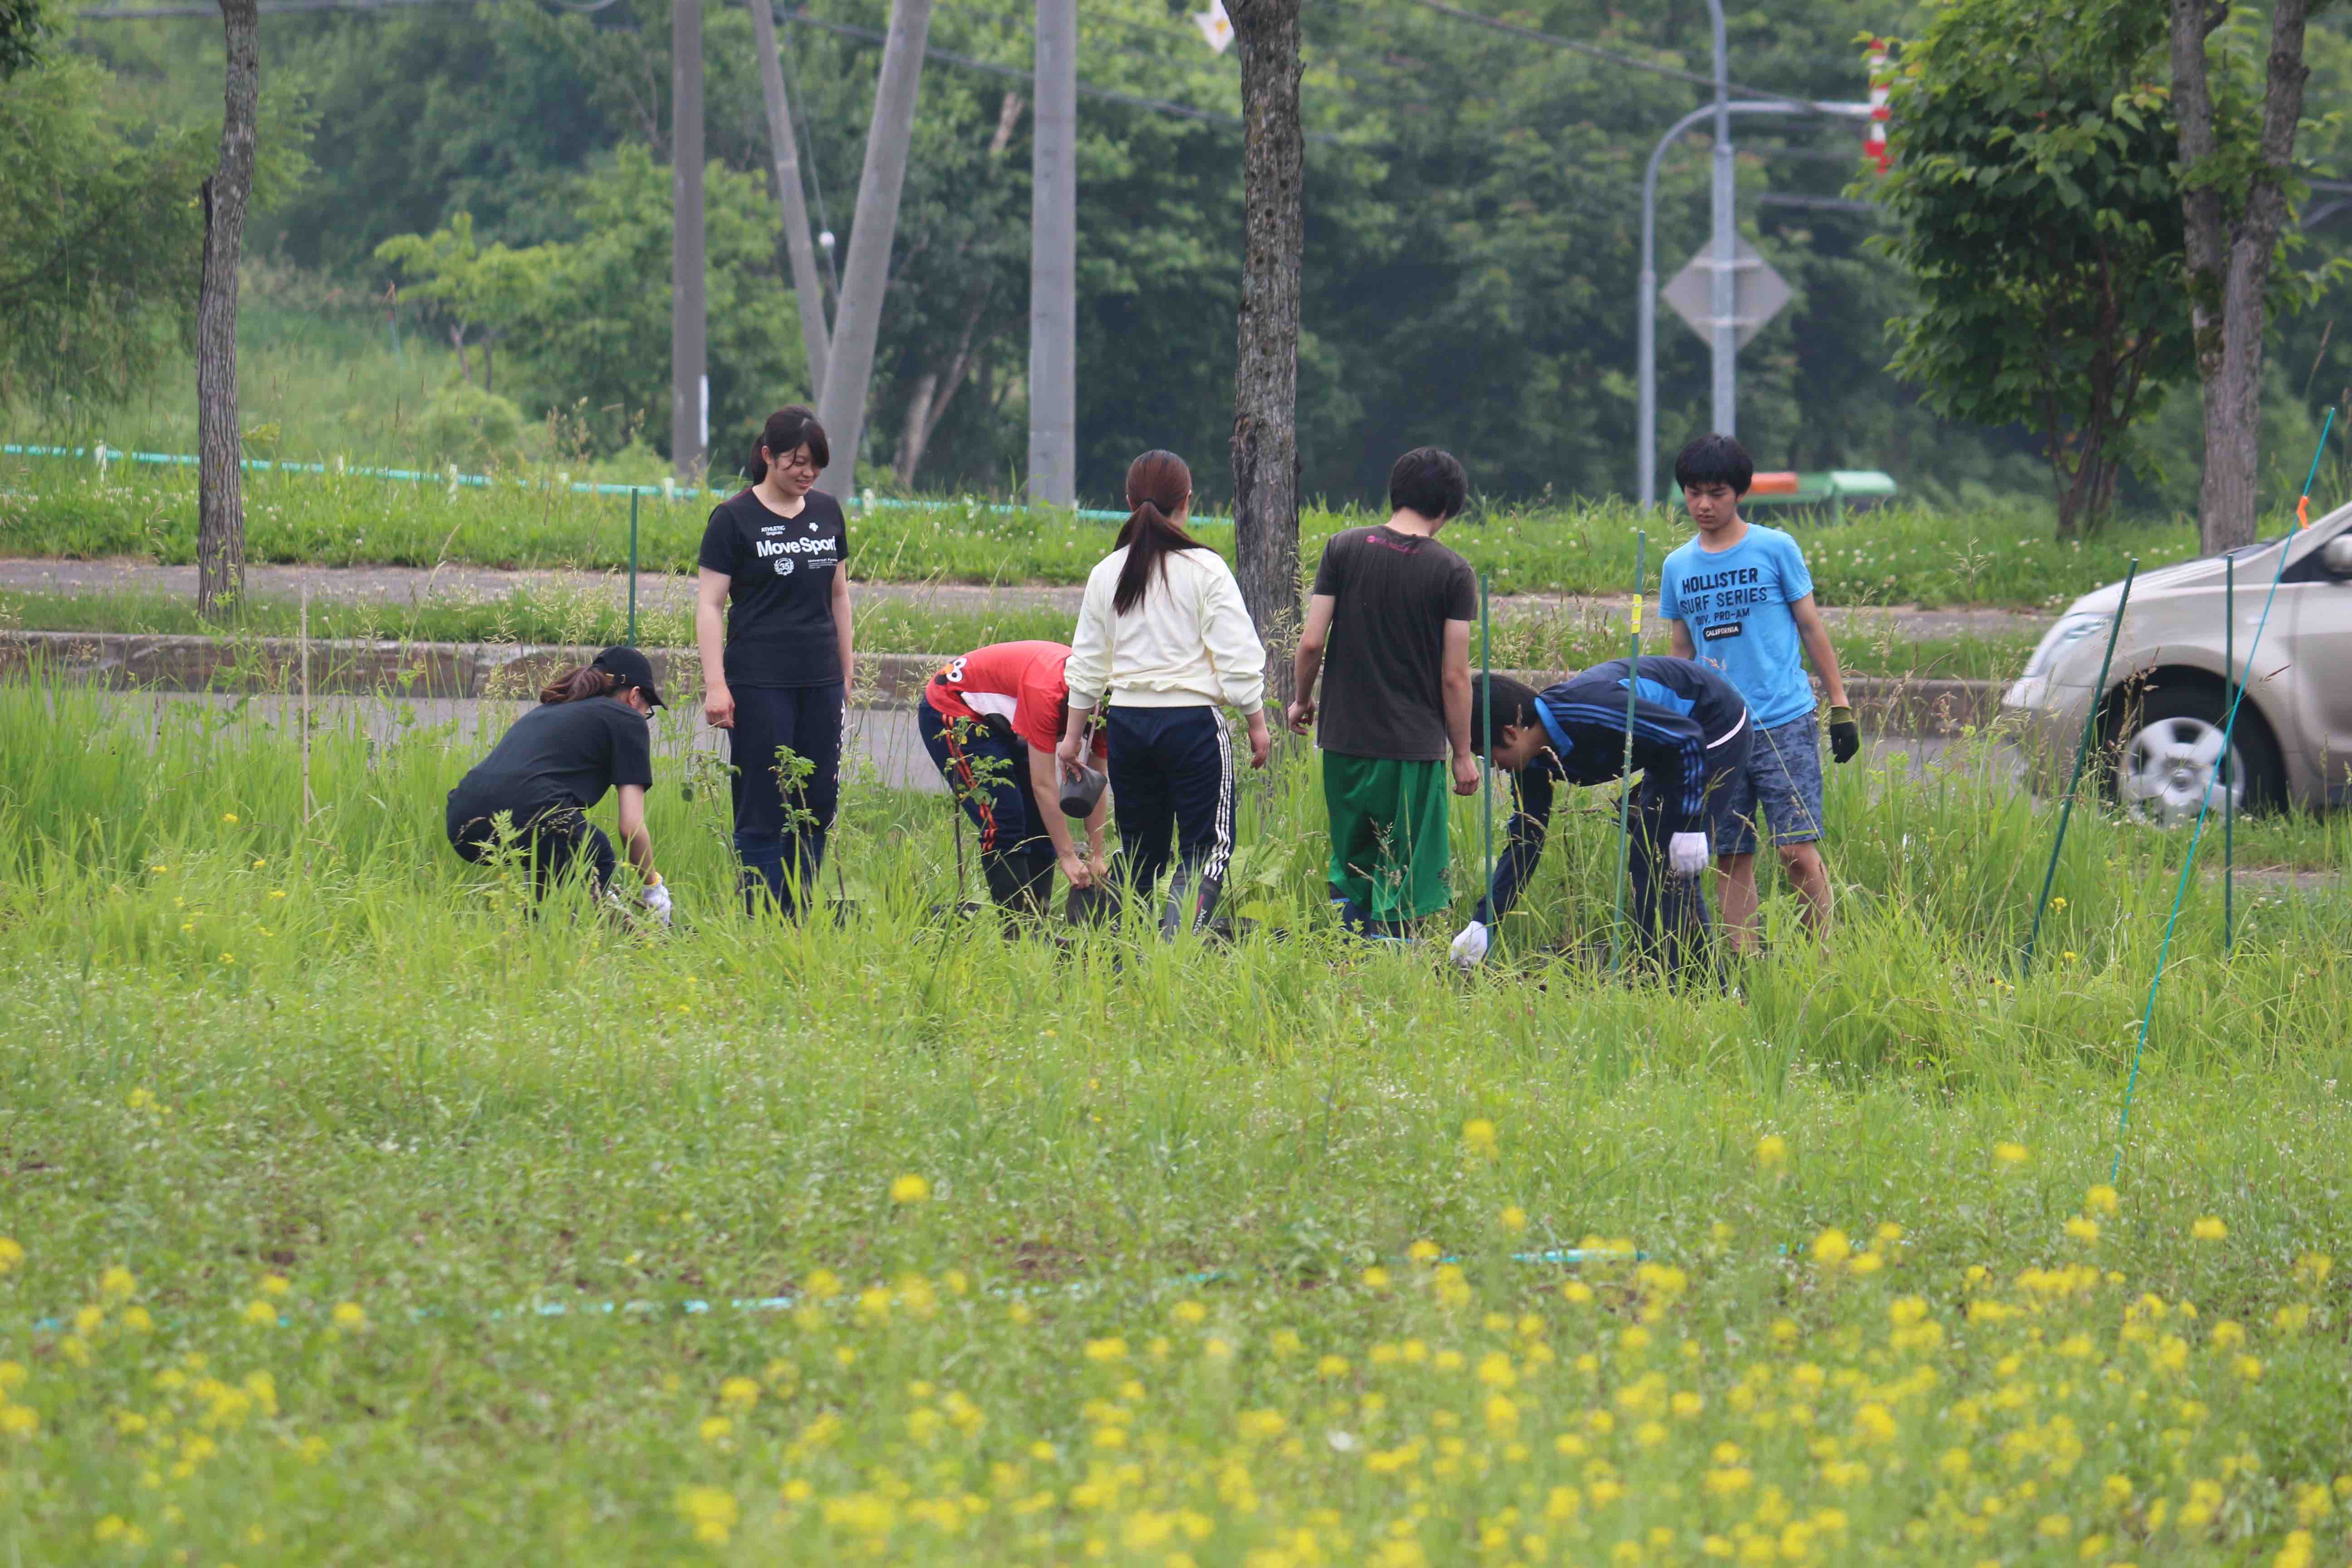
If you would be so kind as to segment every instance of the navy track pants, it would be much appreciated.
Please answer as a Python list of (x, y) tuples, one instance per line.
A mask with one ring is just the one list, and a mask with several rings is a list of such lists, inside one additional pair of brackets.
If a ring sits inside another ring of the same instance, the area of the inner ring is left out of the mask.
[[(792, 688), (732, 687), (737, 710), (730, 745), (735, 847), (743, 868), (742, 889), (749, 907), (756, 913), (764, 899), (791, 916), (812, 893), (838, 803), (845, 685), (836, 684)], [(784, 748), (813, 765), (806, 778), (788, 793), (780, 773), (778, 752)]]
[[(1163, 934), (1189, 924), (1197, 931), (1214, 914), (1232, 855), (1234, 840), (1234, 778), (1231, 739), (1222, 710), (1209, 707), (1112, 707), (1106, 711), (1108, 749), (1108, 767), (1126, 876), (1139, 899), (1149, 899), (1173, 861), (1175, 868), (1162, 915)], [(1189, 899), (1195, 901), (1189, 921), (1184, 911)]]

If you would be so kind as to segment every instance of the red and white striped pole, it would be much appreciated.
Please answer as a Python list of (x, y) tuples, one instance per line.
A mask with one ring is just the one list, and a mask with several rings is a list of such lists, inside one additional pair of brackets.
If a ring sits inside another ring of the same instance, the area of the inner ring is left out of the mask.
[(1867, 54), (1869, 117), (1865, 132), (1865, 156), (1879, 174), (1885, 174), (1891, 166), (1886, 140), (1886, 126), (1889, 116), (1889, 97), (1892, 81), (1887, 44), (1883, 37), (1871, 38)]

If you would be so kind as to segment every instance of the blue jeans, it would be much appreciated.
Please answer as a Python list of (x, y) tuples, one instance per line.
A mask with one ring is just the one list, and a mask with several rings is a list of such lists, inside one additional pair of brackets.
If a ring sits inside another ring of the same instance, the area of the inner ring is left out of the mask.
[(1756, 732), (1747, 765), (1731, 773), (1724, 789), (1709, 797), (1713, 852), (1717, 856), (1755, 854), (1760, 838), (1759, 821), (1769, 824), (1770, 842), (1784, 847), (1814, 842), (1822, 838), (1823, 784), (1818, 717), (1810, 713), (1787, 723)]
[[(748, 909), (757, 913), (764, 899), (790, 917), (813, 889), (837, 806), (845, 685), (789, 688), (733, 687), (737, 712), (730, 744), (734, 846), (743, 867), (741, 884)], [(813, 765), (807, 778), (787, 794), (779, 772), (778, 752), (786, 748)]]

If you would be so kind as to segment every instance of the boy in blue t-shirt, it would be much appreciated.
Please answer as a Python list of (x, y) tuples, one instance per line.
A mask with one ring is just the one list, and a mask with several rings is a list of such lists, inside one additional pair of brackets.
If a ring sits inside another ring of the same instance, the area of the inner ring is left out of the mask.
[(1827, 940), (1832, 896), (1818, 843), (1822, 835), (1822, 782), (1815, 700), (1800, 651), (1820, 675), (1831, 704), (1829, 733), (1835, 761), (1843, 764), (1859, 751), (1859, 734), (1801, 550), (1790, 533), (1745, 522), (1737, 508), (1753, 479), (1753, 459), (1732, 437), (1710, 433), (1691, 442), (1678, 454), (1674, 471), (1698, 536), (1670, 553), (1663, 567), (1659, 613), (1671, 627), (1673, 653), (1718, 668), (1743, 695), (1757, 732), (1747, 766), (1717, 797), (1711, 822), (1724, 921), (1736, 951), (1751, 951), (1756, 943), (1758, 900), (1754, 868), (1760, 815), (1815, 936)]

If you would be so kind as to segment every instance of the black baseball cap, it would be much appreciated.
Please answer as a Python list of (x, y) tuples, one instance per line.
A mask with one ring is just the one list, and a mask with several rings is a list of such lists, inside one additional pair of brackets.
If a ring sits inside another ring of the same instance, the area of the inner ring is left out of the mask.
[(656, 688), (652, 666), (643, 652), (634, 647), (615, 646), (604, 649), (593, 660), (592, 668), (617, 676), (623, 688), (633, 687), (644, 691), (649, 702), (656, 707), (667, 706)]

